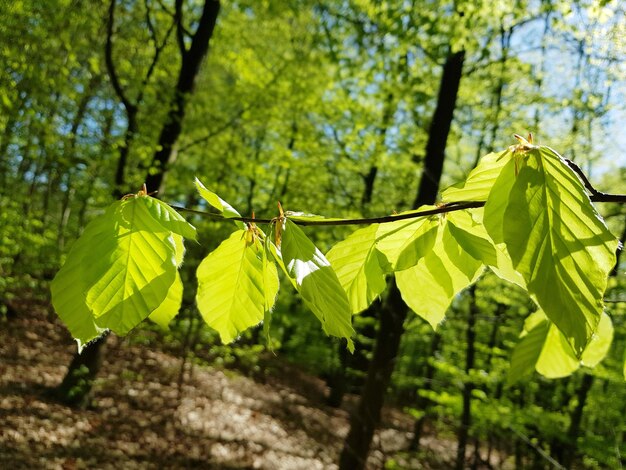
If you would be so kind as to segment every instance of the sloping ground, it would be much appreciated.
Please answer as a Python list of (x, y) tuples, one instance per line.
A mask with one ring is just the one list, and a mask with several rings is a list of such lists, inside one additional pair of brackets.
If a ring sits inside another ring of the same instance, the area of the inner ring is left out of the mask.
[[(98, 468), (106, 469), (197, 468), (333, 469), (347, 429), (348, 412), (323, 405), (323, 382), (284, 364), (277, 368), (280, 373), (259, 383), (231, 372), (196, 365), (191, 376), (181, 387), (177, 384), (181, 366), (181, 359), (153, 349), (129, 345), (118, 337), (109, 339), (104, 363), (88, 410), (74, 410), (49, 399), (49, 389), (61, 382), (75, 347), (62, 325), (33, 308), (0, 325), (0, 468), (20, 469), (57, 468), (65, 469)], [(385, 427), (377, 436), (369, 464), (370, 468), (382, 468), (386, 459), (406, 447), (410, 434), (411, 419), (396, 411), (388, 410), (385, 414)], [(404, 462), (412, 468), (442, 468), (446, 456), (454, 456), (454, 444), (430, 438), (425, 441), (436, 463)]]

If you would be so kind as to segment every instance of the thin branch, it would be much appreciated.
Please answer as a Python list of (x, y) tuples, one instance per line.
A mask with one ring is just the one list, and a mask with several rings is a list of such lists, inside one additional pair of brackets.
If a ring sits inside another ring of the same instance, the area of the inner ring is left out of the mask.
[(520, 439), (531, 447), (543, 458), (556, 468), (560, 470), (566, 470), (564, 466), (563, 466), (553, 458), (545, 451), (533, 443), (532, 440), (512, 426), (508, 426)]
[[(391, 215), (367, 218), (335, 218), (323, 220), (306, 220), (305, 216), (293, 216), (288, 218), (298, 225), (307, 226), (328, 226), (351, 225), (365, 225), (379, 223), (389, 223), (401, 220), (405, 220), (445, 213), (476, 208), (485, 207), (486, 201), (461, 201), (443, 204), (434, 209), (419, 211), (413, 211), (400, 214)], [(277, 218), (267, 219), (260, 219), (249, 217), (225, 217), (219, 213), (209, 212), (192, 209), (170, 204), (173, 209), (216, 219), (225, 220), (239, 221), (247, 223), (270, 224), (275, 222)], [(591, 201), (596, 202), (617, 202), (626, 204), (626, 195), (617, 195), (613, 194), (597, 193), (590, 197)]]
[(614, 194), (609, 194), (601, 192), (595, 189), (589, 181), (586, 176), (577, 164), (570, 160), (565, 158), (564, 160), (567, 164), (579, 177), (582, 181), (585, 187), (591, 194), (591, 200), (595, 202), (607, 202), (626, 203), (626, 195)]
[(158, 40), (157, 36), (151, 17), (151, 12), (150, 7), (149, 0), (144, 0), (144, 5), (146, 12), (146, 22), (151, 38), (156, 46), (157, 43), (158, 45)]
[(184, 40), (185, 31), (183, 23), (183, 0), (176, 0), (175, 5), (175, 15), (174, 19), (177, 27), (176, 33), (177, 41), (181, 56), (181, 58), (184, 62), (187, 51)]
[(119, 81), (113, 60), (112, 53), (113, 45), (112, 43), (113, 39), (114, 19), (116, 0), (111, 0), (109, 7), (107, 26), (107, 34), (105, 46), (105, 60), (106, 66), (111, 82), (115, 92), (124, 106), (128, 114), (132, 114), (135, 106), (127, 97)]
[(168, 9), (170, 8), (164, 4), (162, 0), (156, 0), (159, 5), (164, 12), (165, 12), (173, 18), (175, 17), (175, 13)]
[[(350, 225), (364, 225), (378, 223), (388, 223), (400, 220), (404, 220), (450, 212), (467, 209), (483, 207), (486, 203), (483, 201), (468, 201), (466, 202), (454, 202), (443, 205), (435, 209), (385, 216), (369, 218), (362, 218), (342, 219), (336, 218), (324, 220), (306, 220), (306, 216), (302, 216), (294, 215), (290, 217), (287, 212), (287, 217), (295, 223), (304, 226), (327, 226)], [(247, 223), (268, 224), (274, 223), (277, 219), (260, 219), (248, 217), (232, 217), (227, 218), (218, 213), (208, 212), (196, 210), (169, 204), (175, 210), (192, 213), (217, 219), (239, 221)]]
[[(137, 98), (136, 102), (139, 103), (142, 101), (145, 91), (147, 85), (155, 69), (160, 57), (161, 53), (167, 44), (167, 42), (176, 24), (177, 23), (173, 20), (169, 27), (161, 44), (158, 43), (157, 38), (156, 32), (152, 32), (155, 49), (154, 55), (150, 65), (147, 72), (143, 79), (140, 87), (140, 91)], [(148, 5), (146, 2), (146, 8)], [(149, 13), (148, 16), (149, 19)]]
[[(258, 107), (262, 104), (262, 100), (260, 98), (251, 102), (237, 111), (230, 119), (203, 136), (195, 139), (185, 145), (180, 147), (179, 152), (184, 152), (190, 148), (203, 143), (207, 141), (226, 130), (230, 127), (247, 112)], [(277, 71), (261, 88), (266, 90), (276, 82), (283, 72), (292, 62), (285, 62)]]

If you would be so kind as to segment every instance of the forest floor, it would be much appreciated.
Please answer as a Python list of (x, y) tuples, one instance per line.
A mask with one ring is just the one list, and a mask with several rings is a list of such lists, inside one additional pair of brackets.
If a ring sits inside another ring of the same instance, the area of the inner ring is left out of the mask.
[[(348, 425), (349, 410), (357, 401), (350, 396), (343, 408), (337, 409), (324, 405), (326, 390), (323, 382), (284, 362), (278, 362), (271, 375), (257, 382), (235, 371), (196, 365), (180, 385), (181, 358), (157, 349), (133, 344), (112, 335), (108, 341), (105, 358), (88, 407), (81, 409), (68, 408), (51, 398), (50, 391), (61, 382), (76, 347), (63, 326), (47, 314), (45, 306), (29, 305), (27, 311), (19, 311), (17, 317), (0, 323), (0, 468), (15, 469), (150, 469), (154, 468), (293, 469), (334, 469)], [(405, 458), (413, 420), (397, 409), (385, 409), (383, 426), (376, 435), (368, 466), (373, 469), (382, 468), (393, 460), (396, 468), (448, 468), (455, 455), (455, 440), (424, 436), (419, 460)]]

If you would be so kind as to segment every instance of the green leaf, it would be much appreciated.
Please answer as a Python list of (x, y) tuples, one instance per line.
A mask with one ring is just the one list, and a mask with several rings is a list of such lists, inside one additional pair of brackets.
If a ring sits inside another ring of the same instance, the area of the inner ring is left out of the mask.
[(111, 237), (115, 235), (112, 227), (108, 219), (111, 215), (111, 207), (104, 215), (93, 220), (85, 228), (82, 235), (73, 245), (63, 265), (51, 283), (51, 291), (52, 303), (57, 313), (72, 335), (78, 342), (79, 353), (86, 344), (100, 336), (107, 329), (97, 326), (92, 314), (85, 302), (85, 293), (89, 287), (85, 282), (83, 258), (93, 249), (93, 241), (103, 237)]
[(175, 250), (175, 258), (176, 266), (179, 267), (182, 265), (185, 253), (185, 249), (183, 241), (183, 237), (175, 233), (171, 235), (174, 242)]
[(469, 254), (476, 259), (480, 260), (486, 265), (493, 266), (497, 266), (498, 260), (496, 249), (482, 224), (475, 222), (472, 216), (472, 212), (481, 213), (483, 209), (479, 209), (474, 211), (467, 210), (451, 212), (446, 215), (448, 221), (447, 226), (451, 234), (460, 246)]
[(57, 312), (72, 334), (79, 342), (79, 347), (98, 336), (107, 328), (123, 336), (163, 303), (177, 275), (177, 262), (182, 260), (182, 238), (170, 232), (155, 218), (150, 210), (150, 197), (141, 196), (114, 203), (107, 209), (106, 213), (89, 224), (68, 255), (66, 262), (51, 284), (52, 302)]
[(147, 196), (144, 201), (148, 210), (151, 214), (165, 229), (189, 239), (196, 240), (196, 230), (194, 226), (190, 224), (177, 212), (167, 204), (157, 199)]
[(563, 335), (553, 323), (549, 321), (549, 328), (540, 354), (535, 367), (537, 372), (547, 378), (554, 379), (568, 376), (580, 368), (580, 363), (574, 354), (571, 346)]
[(291, 220), (300, 221), (338, 221), (343, 220), (340, 218), (327, 218), (323, 216), (315, 214), (307, 213), (299, 211), (285, 211), (284, 215)]
[[(238, 211), (235, 209), (228, 203), (222, 199), (215, 193), (206, 188), (198, 178), (195, 178), (194, 183), (201, 197), (211, 206), (217, 210), (226, 218), (241, 217)], [(236, 220), (235, 223), (240, 229), (245, 229), (245, 223)]]
[(264, 311), (269, 313), (273, 309), (279, 289), (279, 279), (276, 264), (268, 258), (265, 248), (262, 253), (263, 278), (264, 292)]
[(451, 302), (458, 293), (474, 282), (482, 271), (483, 264), (466, 252), (462, 248), (456, 241), (450, 231), (447, 223), (442, 218), (443, 222), (438, 231), (436, 240), (432, 250), (419, 260), (416, 266), (396, 273), (397, 285), (405, 302), (416, 314), (427, 321), (435, 330), (443, 320)]
[[(450, 214), (461, 214), (459, 217), (453, 216), (453, 225), (460, 228), (474, 236), (468, 238), (463, 234), (459, 234), (457, 229), (451, 229), (460, 244), (464, 245), (464, 248), (470, 250), (474, 256), (482, 260), (500, 278), (515, 284), (526, 290), (526, 284), (521, 274), (516, 271), (513, 265), (504, 243), (495, 244), (486, 230), (484, 222), (484, 208), (474, 209), (454, 212)], [(469, 217), (462, 214), (469, 214)], [(478, 237), (477, 241), (474, 237)]]
[(275, 298), (278, 288), (277, 280), (272, 281), (271, 277), (272, 273), (264, 267), (263, 256), (263, 245), (250, 230), (237, 230), (201, 262), (197, 270), (198, 288), (196, 299), (198, 308), (207, 324), (219, 332), (222, 343), (230, 343), (244, 330), (259, 323), (263, 320), (266, 307), (271, 308), (270, 300)]
[(89, 289), (86, 294), (86, 303), (100, 327), (106, 327), (119, 334), (125, 334), (141, 322), (164, 301), (177, 273), (176, 264), (176, 245), (171, 233), (163, 227), (160, 222), (152, 217), (152, 213), (148, 210), (149, 196), (128, 199), (114, 204), (114, 212), (107, 218), (113, 229), (108, 236), (92, 240), (91, 251), (83, 255), (84, 273)]
[(165, 299), (149, 316), (148, 318), (162, 328), (167, 330), (169, 324), (172, 320), (179, 312), (181, 306), (183, 294), (183, 284), (179, 274), (177, 271), (175, 279), (169, 290)]
[(518, 382), (532, 374), (541, 353), (550, 325), (549, 321), (541, 314), (539, 322), (529, 329), (520, 340), (514, 348), (507, 378), (507, 383), (510, 385)]
[(535, 370), (542, 375), (551, 379), (569, 376), (583, 365), (594, 368), (607, 354), (613, 337), (613, 327), (609, 316), (603, 313), (596, 333), (582, 354), (582, 361), (578, 360), (570, 344), (554, 323), (550, 322), (544, 313), (540, 310), (531, 315), (526, 321), (520, 340), (514, 348), (508, 380), (510, 384), (519, 381)]
[(357, 313), (366, 309), (386, 288), (385, 276), (378, 259), (378, 253), (375, 247), (378, 225), (374, 224), (355, 231), (349, 237), (333, 246), (327, 254), (327, 258), (333, 267), (341, 285), (347, 294), (353, 313)]
[[(507, 163), (490, 194), (485, 211), (485, 224), (494, 242), (502, 237), (515, 268), (525, 279), (528, 290), (535, 298), (545, 313), (565, 335), (579, 357), (595, 331), (603, 309), (602, 299), (606, 286), (608, 274), (614, 264), (617, 241), (609, 231), (593, 206), (580, 180), (554, 151), (546, 147), (532, 147)], [(504, 217), (499, 224), (494, 219), (486, 220), (490, 215), (501, 214), (505, 204)], [(504, 191), (510, 187), (508, 194)]]
[(581, 359), (581, 364), (587, 367), (593, 368), (604, 359), (608, 352), (612, 343), (614, 332), (613, 324), (610, 317), (604, 312), (603, 312), (596, 331), (594, 335), (582, 354)]
[(483, 215), (483, 223), (490, 237), (496, 246), (500, 245), (505, 249), (503, 230), (505, 218), (505, 212), (507, 208), (511, 191), (516, 180), (516, 169), (520, 159), (519, 155), (513, 155), (500, 171), (499, 176), (493, 184), (485, 205)]
[[(410, 220), (400, 220), (388, 223), (380, 224), (376, 236), (376, 249), (385, 256), (392, 272), (410, 268), (416, 264), (418, 260), (431, 250), (436, 238), (438, 222), (438, 217), (428, 216)], [(434, 206), (421, 206), (416, 212), (425, 210), (434, 209)]]
[(493, 186), (505, 164), (511, 159), (511, 150), (509, 149), (498, 153), (491, 153), (482, 157), (479, 163), (470, 173), (465, 181), (456, 184), (446, 189), (442, 193), (442, 200), (447, 203), (451, 202), (470, 201), (486, 201)]
[(354, 333), (351, 323), (351, 308), (346, 294), (329, 262), (315, 245), (311, 242), (297, 225), (288, 219), (284, 219), (282, 227), (282, 241), (280, 252), (284, 265), (289, 276), (294, 282), (298, 291), (306, 304), (321, 322), (323, 330), (330, 335), (346, 338), (348, 342), (348, 348), (353, 352), (354, 346), (351, 337)]

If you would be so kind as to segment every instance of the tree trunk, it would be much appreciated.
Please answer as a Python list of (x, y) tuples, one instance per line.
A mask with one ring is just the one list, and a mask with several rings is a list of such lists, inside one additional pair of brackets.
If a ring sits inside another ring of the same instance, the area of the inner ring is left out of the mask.
[(146, 177), (146, 185), (149, 191), (162, 191), (163, 180), (174, 151), (176, 143), (181, 133), (183, 120), (185, 116), (189, 94), (193, 91), (195, 81), (200, 69), (201, 64), (208, 51), (209, 43), (213, 33), (220, 7), (219, 0), (205, 0), (203, 11), (189, 49), (184, 48), (184, 29), (182, 23), (182, 0), (177, 0), (176, 5), (178, 28), (179, 46), (181, 50), (182, 62), (172, 101), (164, 124), (161, 130), (156, 151), (153, 157), (151, 165)]
[(471, 371), (474, 367), (475, 357), (475, 325), (478, 312), (476, 305), (476, 285), (473, 285), (469, 290), (470, 300), (469, 312), (466, 333), (466, 339), (467, 343), (465, 372), (466, 376), (463, 387), (462, 397), (463, 407), (460, 426), (458, 434), (458, 439), (456, 463), (455, 469), (462, 470), (465, 465), (465, 457), (467, 444), (471, 422), (471, 397), (474, 386), (470, 377)]
[(96, 377), (102, 364), (103, 351), (108, 335), (109, 334), (105, 334), (87, 345), (80, 354), (76, 353), (62, 382), (53, 392), (57, 399), (68, 406), (77, 407), (83, 407), (87, 405), (88, 397)]
[[(341, 453), (339, 466), (340, 470), (355, 470), (364, 469), (375, 429), (379, 425), (384, 396), (392, 374), (400, 342), (404, 329), (403, 325), (408, 309), (402, 298), (394, 279), (388, 294), (381, 307), (380, 316), (380, 326), (376, 339), (374, 353), (356, 412), (351, 415), (350, 428)], [(444, 66), (436, 109), (430, 127), (422, 176), (413, 208), (425, 204), (431, 204), (436, 201), (443, 165), (446, 144), (452, 120), (462, 72), (464, 57), (464, 51), (449, 54)]]
[[(413, 436), (408, 449), (413, 452), (417, 452), (419, 447), (424, 425), (430, 417), (429, 407), (430, 408), (432, 404), (431, 400), (419, 394), (416, 401), (416, 408), (425, 410), (423, 416), (415, 421), (414, 426)], [(424, 377), (425, 381), (422, 390), (429, 391), (433, 389), (433, 380), (436, 369), (434, 363), (428, 362), (426, 366)], [(432, 358), (441, 348), (442, 336), (439, 332), (434, 332), (429, 353)]]
[[(369, 367), (369, 357), (372, 351), (372, 345), (376, 335), (376, 329), (380, 307), (375, 302), (355, 319), (353, 327), (357, 333), (355, 337), (355, 352), (351, 355), (346, 353), (343, 347), (339, 355), (339, 367), (330, 373), (327, 383), (329, 387), (329, 394), (327, 402), (330, 406), (337, 407), (341, 406), (344, 394), (349, 391), (359, 394), (363, 384), (363, 380), (360, 375), (355, 378), (349, 374), (350, 369), (366, 374)], [(376, 130), (377, 138), (372, 161), (367, 173), (361, 175), (364, 183), (360, 206), (361, 214), (365, 216), (369, 215), (369, 208), (374, 192), (375, 184), (379, 169), (378, 166), (379, 156), (385, 147), (385, 140), (395, 112), (397, 104), (393, 93), (388, 92), (383, 103), (383, 114), (381, 123)], [(360, 341), (364, 337), (369, 341)]]

